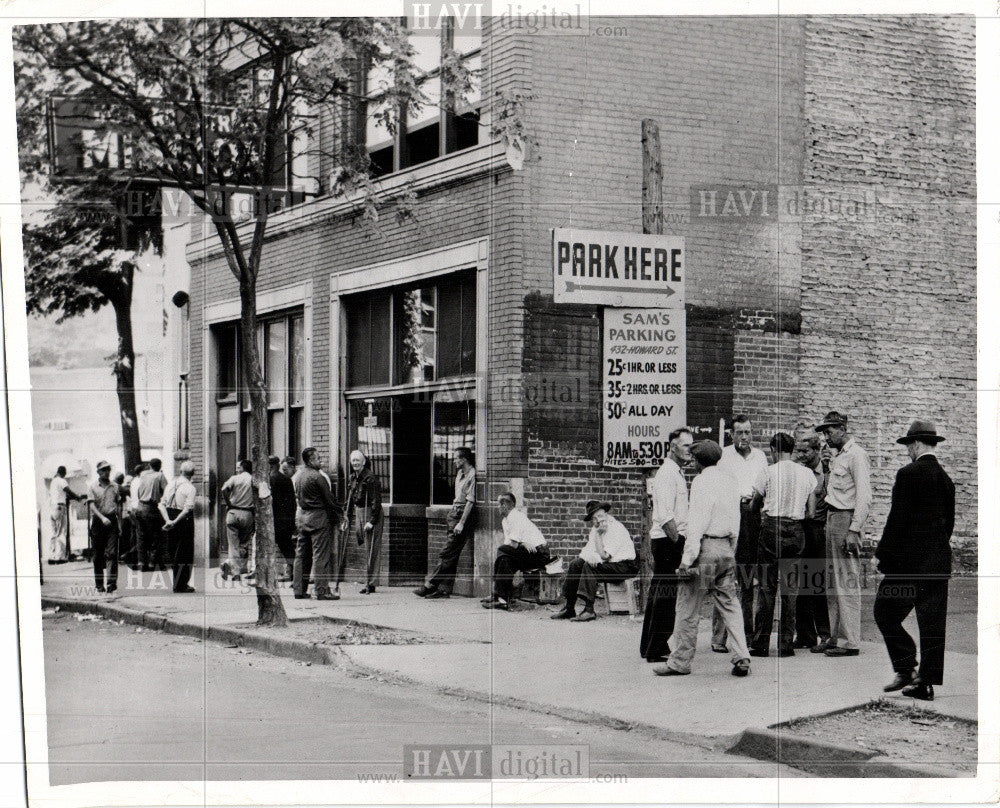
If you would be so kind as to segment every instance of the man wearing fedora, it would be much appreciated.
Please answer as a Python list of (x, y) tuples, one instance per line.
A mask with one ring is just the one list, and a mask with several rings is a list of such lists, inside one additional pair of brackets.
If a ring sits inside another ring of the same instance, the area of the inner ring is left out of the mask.
[[(884, 689), (885, 693), (901, 690), (904, 695), (925, 700), (934, 700), (933, 686), (942, 684), (943, 677), (948, 584), (951, 568), (950, 540), (954, 525), (955, 486), (936, 458), (933, 448), (943, 440), (932, 421), (917, 419), (897, 442), (905, 446), (912, 462), (898, 470), (893, 488), (890, 512), (876, 553), (879, 569), (885, 576), (879, 586), (874, 606), (874, 618), (882, 634), (896, 675)], [(901, 623), (914, 609), (917, 617), (920, 646), (919, 669), (917, 664), (915, 643)]]
[[(591, 499), (586, 505), (584, 521), (592, 524), (588, 541), (578, 557), (570, 562), (563, 586), (565, 606), (550, 618), (585, 622), (597, 619), (593, 607), (596, 597), (598, 583), (619, 583), (635, 576), (638, 571), (635, 547), (627, 528), (609, 513), (611, 509), (610, 503)], [(578, 616), (575, 609), (577, 599), (583, 600), (584, 608)]]
[(827, 597), (831, 635), (827, 642), (818, 644), (810, 650), (831, 657), (857, 656), (860, 652), (861, 626), (860, 553), (861, 549), (861, 534), (872, 504), (869, 460), (867, 454), (849, 433), (847, 416), (831, 410), (815, 429), (826, 434), (829, 445), (839, 451), (831, 461), (825, 501), (828, 507), (826, 537), (830, 574), (827, 581)]

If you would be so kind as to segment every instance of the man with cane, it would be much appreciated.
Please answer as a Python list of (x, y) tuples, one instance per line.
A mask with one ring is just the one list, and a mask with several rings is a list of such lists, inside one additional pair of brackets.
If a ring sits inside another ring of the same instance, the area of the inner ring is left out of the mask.
[(338, 561), (338, 583), (342, 575), (342, 570), (346, 552), (347, 537), (353, 526), (359, 546), (366, 547), (365, 583), (360, 592), (364, 594), (375, 593), (379, 570), (384, 519), (381, 498), (381, 483), (371, 469), (366, 457), (362, 451), (354, 450), (350, 456), (351, 471), (344, 527)]

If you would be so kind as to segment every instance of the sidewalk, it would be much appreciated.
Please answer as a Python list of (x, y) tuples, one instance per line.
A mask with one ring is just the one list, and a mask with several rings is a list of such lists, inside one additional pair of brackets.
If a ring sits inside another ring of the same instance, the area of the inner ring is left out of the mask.
[[(477, 599), (426, 600), (415, 597), (409, 588), (383, 588), (373, 595), (360, 595), (356, 584), (344, 584), (341, 601), (293, 600), (290, 589), (281, 589), (290, 624), (281, 637), (308, 643), (306, 628), (325, 618), (358, 622), (420, 635), (422, 643), (339, 645), (339, 652), (361, 669), (435, 689), (514, 704), (612, 726), (634, 726), (664, 737), (712, 746), (733, 738), (748, 728), (764, 728), (796, 719), (848, 709), (884, 696), (882, 687), (892, 676), (883, 644), (865, 641), (859, 657), (834, 659), (801, 651), (793, 658), (753, 658), (751, 675), (744, 679), (731, 677), (729, 656), (709, 651), (708, 621), (704, 619), (692, 676), (657, 678), (637, 653), (640, 623), (618, 615), (583, 624), (549, 620), (552, 609), (543, 607), (510, 613), (482, 609)], [(201, 626), (253, 632), (257, 603), (252, 589), (222, 582), (215, 570), (196, 576), (196, 594), (178, 595), (157, 586), (156, 574), (122, 570), (119, 592), (112, 596), (96, 593), (86, 563), (46, 566), (43, 600), (81, 606), (99, 602)], [(939, 688), (934, 702), (919, 702), (894, 694), (889, 699), (960, 719), (977, 720), (977, 657), (972, 654), (948, 651), (945, 685)]]

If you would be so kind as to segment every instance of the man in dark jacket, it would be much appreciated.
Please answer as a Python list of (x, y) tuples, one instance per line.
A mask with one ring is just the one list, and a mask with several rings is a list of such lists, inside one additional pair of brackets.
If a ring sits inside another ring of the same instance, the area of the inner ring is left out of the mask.
[(296, 501), (294, 488), (290, 477), (280, 470), (280, 458), (272, 455), (269, 459), (270, 472), (269, 482), (272, 498), (272, 505), (275, 536), (275, 542), (286, 563), (286, 573), (279, 578), (280, 581), (289, 581), (293, 570), (295, 554), (295, 523)]
[[(933, 421), (917, 419), (912, 423), (906, 435), (896, 441), (906, 447), (912, 462), (898, 471), (893, 489), (891, 508), (880, 543), (875, 553), (880, 571), (886, 575), (879, 587), (874, 606), (875, 620), (884, 638), (896, 677), (883, 689), (887, 692), (902, 690), (903, 695), (926, 700), (934, 700), (933, 685), (941, 685), (943, 677), (948, 584), (951, 569), (950, 538), (954, 527), (955, 486), (934, 456), (934, 447), (945, 438), (938, 435)], [(916, 610), (920, 643), (920, 662), (917, 670), (916, 644), (901, 624), (912, 610)]]
[[(380, 481), (371, 468), (367, 458), (361, 450), (354, 450), (350, 456), (351, 471), (348, 489), (347, 512), (347, 528), (343, 531), (342, 543), (346, 543), (348, 535), (353, 531), (359, 546), (364, 548), (365, 570), (365, 584), (360, 591), (364, 594), (375, 593), (380, 566), (383, 527), (384, 523)], [(339, 567), (337, 574), (338, 585), (342, 577), (347, 548), (342, 546), (340, 550)]]

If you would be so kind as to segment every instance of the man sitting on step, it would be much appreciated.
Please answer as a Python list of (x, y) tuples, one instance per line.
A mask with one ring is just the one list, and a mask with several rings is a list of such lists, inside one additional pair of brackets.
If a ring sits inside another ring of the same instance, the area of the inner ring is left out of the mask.
[[(586, 622), (596, 619), (594, 608), (598, 583), (620, 583), (636, 576), (638, 570), (635, 547), (628, 531), (622, 523), (609, 514), (611, 503), (591, 500), (586, 505), (585, 522), (593, 523), (588, 542), (577, 558), (570, 562), (563, 588), (563, 595), (566, 600), (565, 607), (550, 618)], [(575, 610), (577, 598), (584, 600), (584, 608), (578, 616)]]
[(516, 498), (512, 492), (504, 492), (497, 498), (505, 541), (498, 549), (494, 567), (493, 597), (481, 601), (484, 608), (509, 610), (513, 601), (513, 579), (516, 571), (526, 572), (543, 568), (553, 561), (548, 552), (545, 537), (538, 528), (523, 512), (516, 510)]

